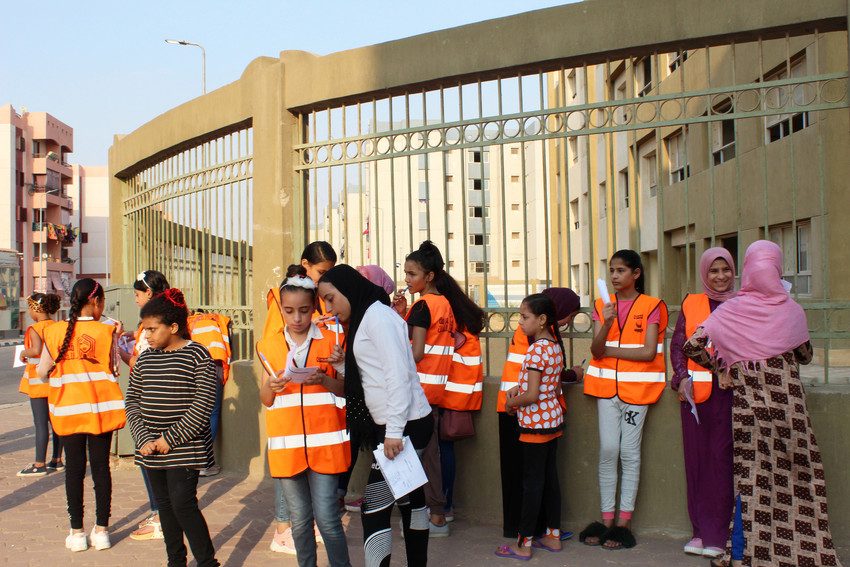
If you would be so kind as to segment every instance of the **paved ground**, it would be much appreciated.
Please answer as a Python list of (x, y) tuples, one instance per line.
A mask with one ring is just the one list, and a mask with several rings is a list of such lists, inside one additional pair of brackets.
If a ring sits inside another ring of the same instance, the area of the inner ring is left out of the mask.
[[(166, 565), (163, 541), (136, 542), (128, 535), (145, 515), (148, 501), (137, 468), (127, 459), (114, 459), (113, 466), (112, 550), (71, 553), (63, 548), (68, 526), (62, 473), (53, 473), (41, 479), (21, 479), (14, 475), (32, 459), (33, 435), (28, 404), (0, 407), (0, 564), (14, 566), (72, 565), (141, 567)], [(222, 565), (231, 567), (269, 563), (295, 567), (295, 559), (268, 551), (272, 530), (273, 489), (268, 480), (258, 483), (233, 475), (223, 474), (201, 482), (199, 497)], [(628, 566), (632, 567), (665, 566), (706, 566), (708, 561), (686, 556), (680, 552), (682, 542), (666, 538), (641, 536), (639, 546), (629, 551), (608, 551), (584, 546), (572, 540), (560, 554), (539, 552), (530, 564), (541, 566)], [(508, 541), (497, 537), (500, 529), (490, 523), (464, 518), (460, 509), (450, 538), (430, 541), (429, 558), (431, 565), (460, 567), (516, 563), (497, 560), (492, 554), (496, 546)], [(345, 514), (344, 521), (349, 541), (352, 564), (356, 567), (363, 566), (363, 553), (359, 545), (362, 535), (358, 514)], [(86, 503), (88, 514), (85, 525), (90, 531), (93, 523), (93, 491), (87, 478)], [(401, 538), (395, 537), (394, 565), (405, 565)], [(328, 565), (321, 550), (319, 565)], [(395, 518), (392, 524), (398, 536), (398, 522)]]
[(7, 404), (27, 401), (26, 397), (18, 392), (19, 383), (23, 372), (23, 367), (16, 368), (12, 368), (12, 360), (15, 349), (15, 346), (4, 346), (0, 341), (0, 407)]

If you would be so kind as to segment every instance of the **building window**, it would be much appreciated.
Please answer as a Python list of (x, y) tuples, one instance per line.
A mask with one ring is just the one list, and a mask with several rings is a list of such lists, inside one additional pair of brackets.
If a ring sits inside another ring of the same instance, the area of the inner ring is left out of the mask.
[(482, 161), (482, 152), (480, 151), (470, 151), (469, 154), (468, 152), (469, 156), (468, 158), (470, 163), (481, 163)]
[(83, 232), (81, 233), (80, 234), (80, 242), (84, 244), (88, 243), (88, 234), (87, 232)]
[(519, 175), (512, 175), (510, 179), (511, 182), (514, 183), (518, 183), (520, 179)]
[(630, 205), (629, 182), (628, 168), (620, 171), (618, 176), (619, 186), (619, 191), (622, 209), (627, 209)]
[(518, 155), (519, 153), (519, 147), (513, 146), (515, 147), (511, 147), (510, 150), (511, 155)]
[(482, 207), (469, 207), (469, 217), (478, 218), (482, 218), (484, 213), (484, 208)]
[(511, 210), (514, 211), (519, 211), (520, 209), (519, 205), (518, 203), (515, 203), (511, 204)]
[(453, 268), (455, 263), (453, 260), (449, 260), (448, 262), (448, 266), (449, 268)]
[(469, 242), (470, 246), (489, 245), (489, 235), (479, 234), (469, 234)]
[(451, 175), (446, 175), (445, 178), (445, 182), (448, 183), (452, 182), (453, 180), (453, 176)]
[(32, 155), (35, 157), (41, 157), (43, 150), (43, 142), (36, 140), (32, 140)]
[(677, 68), (681, 66), (683, 62), (687, 60), (689, 55), (686, 50), (682, 50), (667, 54), (668, 60), (668, 68), (670, 73), (674, 72)]
[(453, 204), (450, 203), (446, 205), (446, 210), (448, 211), (452, 211), (453, 209)]
[(812, 294), (811, 283), (812, 270), (810, 253), (811, 247), (811, 224), (809, 220), (796, 222), (796, 232), (794, 226), (789, 224), (770, 227), (768, 234), (769, 239), (779, 245), (783, 252), (784, 261), (783, 270), (783, 278), (795, 287), (791, 291), (804, 295)]
[(568, 138), (568, 142), (569, 152), (572, 158), (573, 163), (578, 161), (578, 151), (577, 136), (572, 136)]
[(652, 61), (651, 57), (646, 57), (635, 63), (635, 79), (637, 96), (642, 97), (648, 94), (652, 88)]
[(449, 240), (453, 240), (454, 238), (454, 234), (453, 232), (449, 232), (447, 235), (447, 239)]
[[(784, 114), (765, 117), (765, 135), (766, 143), (777, 141), (810, 125), (810, 117), (808, 112), (799, 112), (792, 114)], [(768, 89), (765, 94), (765, 107), (777, 109), (789, 106), (805, 106), (808, 99), (814, 96), (811, 89), (815, 88), (810, 84), (802, 84)], [(797, 79), (807, 76), (807, 67), (805, 57), (800, 57), (790, 65), (790, 79)], [(787, 67), (783, 66), (780, 70), (765, 77), (765, 81), (781, 80), (789, 78), (789, 72)], [(789, 97), (789, 93), (793, 93), (793, 99)]]
[(488, 189), (489, 184), (487, 180), (477, 179), (473, 179), (473, 189), (476, 190)]
[(577, 89), (576, 70), (571, 68), (567, 76), (568, 93), (574, 100), (577, 96)]
[(601, 182), (599, 185), (598, 210), (600, 219), (604, 219), (607, 218), (607, 191), (606, 182)]
[(657, 167), (658, 163), (656, 154), (653, 152), (644, 156), (641, 161), (642, 166), (641, 177), (642, 184), (646, 189), (650, 197), (655, 197), (657, 194), (657, 178), (658, 180)]
[(512, 260), (511, 265), (514, 268), (519, 268), (520, 266), (520, 260)]
[(667, 138), (666, 142), (669, 162), (670, 178), (671, 184), (679, 182), (690, 176), (689, 164), (687, 162), (686, 158), (685, 137), (688, 130), (680, 130), (679, 132)]
[(577, 198), (570, 202), (570, 214), (573, 224), (573, 228), (577, 230), (580, 226), (579, 211), (579, 202)]
[(520, 232), (512, 232), (511, 234), (511, 238), (514, 239), (519, 239), (520, 237)]
[(484, 273), (486, 269), (489, 272), (489, 267), (490, 262), (470, 262), (470, 270), (475, 273)]

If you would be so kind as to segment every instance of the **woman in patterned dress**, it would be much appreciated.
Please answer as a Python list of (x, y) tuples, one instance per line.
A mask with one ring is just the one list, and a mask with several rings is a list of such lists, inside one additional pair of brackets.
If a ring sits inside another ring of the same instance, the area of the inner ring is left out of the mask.
[(736, 499), (731, 536), (724, 559), (712, 561), (712, 565), (739, 565), (767, 567), (841, 566), (829, 531), (824, 470), (806, 406), (805, 394), (799, 376), (799, 364), (809, 364), (813, 355), (803, 309), (792, 300), (782, 281), (782, 251), (775, 243), (759, 240), (748, 248), (744, 261), (741, 291), (716, 309), (685, 345), (684, 353), (700, 365), (720, 372), (720, 388), (733, 388), (734, 482)]

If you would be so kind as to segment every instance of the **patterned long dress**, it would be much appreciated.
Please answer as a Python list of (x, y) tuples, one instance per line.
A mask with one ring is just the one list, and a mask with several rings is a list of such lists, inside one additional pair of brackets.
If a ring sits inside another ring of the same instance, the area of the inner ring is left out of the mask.
[[(807, 342), (793, 350), (761, 362), (735, 363), (730, 369), (734, 389), (733, 412), (733, 448), (735, 495), (740, 496), (745, 543), (743, 565), (759, 567), (799, 567), (840, 566), (829, 529), (825, 478), (821, 457), (808, 414), (804, 390), (799, 377), (799, 364), (809, 364), (813, 355), (811, 344)], [(714, 361), (706, 349), (709, 338), (703, 328), (699, 328), (684, 347), (685, 355), (704, 367), (713, 369)], [(731, 537), (727, 547), (726, 561), (730, 561)]]

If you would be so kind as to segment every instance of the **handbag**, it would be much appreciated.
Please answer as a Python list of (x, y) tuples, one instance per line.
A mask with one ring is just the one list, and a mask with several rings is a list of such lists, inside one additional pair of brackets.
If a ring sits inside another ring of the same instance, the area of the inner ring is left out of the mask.
[(441, 440), (448, 441), (455, 441), (471, 437), (475, 435), (472, 413), (471, 411), (459, 411), (443, 409), (441, 414), (439, 426), (439, 436)]

